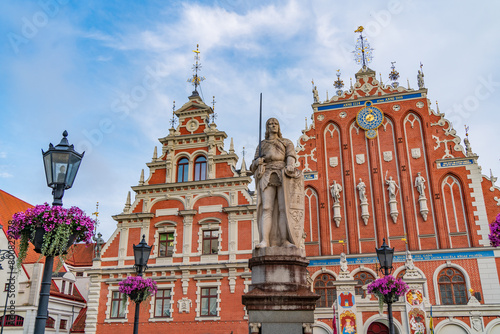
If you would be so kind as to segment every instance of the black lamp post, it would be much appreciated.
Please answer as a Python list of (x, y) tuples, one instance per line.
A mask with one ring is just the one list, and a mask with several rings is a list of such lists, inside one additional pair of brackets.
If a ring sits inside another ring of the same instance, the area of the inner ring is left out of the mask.
[[(144, 234), (141, 242), (137, 245), (133, 245), (135, 263), (134, 267), (136, 271), (138, 276), (142, 276), (147, 268), (147, 264), (150, 254), (152, 246), (147, 245)], [(138, 334), (139, 318), (139, 311), (140, 303), (136, 303), (135, 307), (134, 326), (133, 333)]]
[[(62, 206), (62, 198), (65, 190), (71, 188), (77, 173), (82, 158), (84, 153), (80, 154), (75, 151), (73, 145), (69, 145), (67, 138), (68, 134), (65, 130), (61, 141), (55, 148), (50, 142), (48, 151), (42, 151), (46, 177), (48, 186), (53, 189), (53, 206)], [(41, 334), (45, 333), (45, 328), (48, 315), (48, 305), (50, 293), (51, 280), (53, 267), (53, 256), (46, 256), (42, 280), (38, 307), (34, 332), (36, 334)]]
[[(394, 253), (394, 248), (390, 248), (386, 243), (384, 237), (383, 244), (380, 248), (376, 249), (378, 260), (380, 264), (380, 270), (385, 276), (390, 275), (393, 269), (392, 265)], [(394, 334), (393, 318), (392, 309), (393, 298), (392, 293), (390, 295), (386, 296), (385, 301), (388, 306), (388, 311), (389, 333)]]

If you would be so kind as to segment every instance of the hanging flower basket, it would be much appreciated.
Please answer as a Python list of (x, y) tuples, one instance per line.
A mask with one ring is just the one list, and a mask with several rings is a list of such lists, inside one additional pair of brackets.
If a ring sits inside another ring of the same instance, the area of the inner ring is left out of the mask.
[(489, 234), (490, 243), (492, 247), (496, 247), (500, 246), (500, 214), (498, 214), (495, 219), (490, 225), (490, 230), (491, 234)]
[(84, 242), (90, 245), (94, 231), (95, 221), (91, 218), (85, 215), (83, 211), (77, 207), (73, 207), (66, 209), (59, 206), (51, 206), (46, 203), (43, 205), (38, 205), (23, 212), (19, 212), (14, 214), (9, 224), (8, 235), (15, 240), (20, 240), (18, 262), (19, 267), (26, 257), (29, 241), (33, 244), (36, 252), (44, 256), (60, 256), (64, 257), (68, 248), (75, 242)]
[(372, 293), (378, 297), (379, 301), (380, 312), (382, 312), (384, 302), (385, 304), (391, 304), (397, 301), (399, 297), (404, 295), (409, 289), (408, 285), (401, 279), (395, 279), (392, 275), (388, 275), (374, 281), (367, 286), (368, 293)]
[(119, 283), (119, 292), (123, 294), (124, 302), (127, 297), (136, 303), (140, 303), (146, 300), (157, 292), (157, 287), (156, 282), (149, 278), (146, 279), (140, 276), (128, 276), (127, 278)]

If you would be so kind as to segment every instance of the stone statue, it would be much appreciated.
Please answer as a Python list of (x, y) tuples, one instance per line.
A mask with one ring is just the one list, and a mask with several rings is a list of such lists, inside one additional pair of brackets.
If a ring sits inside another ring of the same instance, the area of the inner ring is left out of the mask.
[(300, 248), (302, 245), (304, 225), (304, 182), (302, 172), (295, 167), (296, 159), (294, 144), (288, 139), (282, 138), (279, 122), (276, 118), (270, 118), (266, 123), (265, 139), (260, 144), (256, 151), (255, 157), (250, 167), (255, 176), (256, 184), (256, 191), (258, 200), (257, 207), (257, 223), (259, 228), (260, 242), (255, 248), (261, 248), (273, 246), (288, 247), (294, 246)]
[(359, 192), (359, 197), (361, 202), (365, 202), (367, 201), (366, 192), (366, 186), (364, 182), (363, 182), (361, 178), (360, 177), (358, 185), (356, 186)]
[(400, 187), (395, 183), (397, 182), (392, 179), (392, 176), (390, 176), (389, 179), (386, 179), (386, 183), (388, 186), (387, 190), (388, 190), (390, 199), (395, 199), (396, 197), (396, 193), (397, 189), (395, 189)]
[(97, 239), (94, 235), (92, 238), (95, 243), (95, 249), (94, 247), (95, 253), (95, 259), (100, 259), (101, 257), (102, 246), (105, 244), (104, 238), (103, 240), (102, 235), (100, 232), (97, 235)]
[(347, 272), (348, 270), (348, 265), (346, 257), (346, 254), (342, 252), (340, 256), (340, 264), (341, 272)]
[(422, 71), (420, 70), (418, 70), (417, 78), (418, 84), (419, 89), (421, 89), (425, 88), (424, 81), (424, 75)]
[(339, 184), (334, 180), (330, 188), (331, 195), (334, 201), (334, 203), (339, 203), (340, 199), (340, 193), (342, 190), (342, 186)]
[(418, 172), (415, 181), (415, 186), (421, 197), (425, 197), (425, 192), (424, 194), (425, 187), (424, 182), (425, 184), (425, 180), (424, 177), (422, 177), (420, 172)]

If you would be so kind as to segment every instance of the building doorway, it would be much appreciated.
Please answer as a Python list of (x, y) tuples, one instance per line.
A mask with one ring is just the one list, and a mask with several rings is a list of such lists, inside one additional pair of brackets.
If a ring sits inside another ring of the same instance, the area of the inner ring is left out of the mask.
[(368, 327), (367, 334), (389, 334), (389, 331), (388, 326), (385, 325), (385, 324), (378, 322), (374, 322)]

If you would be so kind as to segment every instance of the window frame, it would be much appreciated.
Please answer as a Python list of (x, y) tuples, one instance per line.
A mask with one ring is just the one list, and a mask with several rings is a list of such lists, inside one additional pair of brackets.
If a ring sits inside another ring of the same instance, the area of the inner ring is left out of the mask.
[[(196, 181), (202, 181), (207, 179), (207, 159), (204, 155), (200, 155), (195, 158), (194, 163), (194, 175), (193, 180)], [(199, 160), (202, 159), (204, 160)]]
[[(202, 241), (201, 239), (202, 244), (201, 251), (202, 255), (217, 255), (219, 252), (219, 245), (220, 229), (218, 228), (213, 228), (209, 229), (205, 229), (201, 231), (202, 233)], [(209, 244), (209, 250), (210, 250), (207, 254), (205, 251), (205, 245), (207, 241)], [(210, 232), (210, 237), (206, 238), (205, 233), (208, 233), (206, 232)], [(216, 247), (215, 253), (213, 250), (213, 246), (217, 246)], [(214, 238), (213, 233), (214, 232), (218, 233), (217, 234)], [(215, 240), (216, 244), (214, 245), (212, 244)]]
[(63, 329), (63, 330), (67, 329), (67, 325), (68, 321), (67, 319), (60, 319), (59, 328), (59, 329)]
[[(467, 280), (465, 274), (460, 270), (456, 268), (452, 267), (445, 267), (440, 270), (437, 276), (437, 283), (439, 292), (440, 300), (441, 305), (466, 305), (468, 297), (467, 290)], [(450, 280), (447, 282), (439, 281), (442, 277), (446, 277)], [(453, 281), (453, 277), (461, 277), (462, 281)], [(463, 291), (456, 291), (455, 287), (460, 287), (458, 286), (463, 286)], [(450, 287), (449, 291), (443, 291), (443, 287)], [(463, 292), (463, 296), (458, 296), (456, 295), (461, 292)], [(453, 271), (451, 275), (447, 272), (450, 270)], [(460, 298), (460, 302), (456, 302), (458, 298)], [(446, 302), (451, 299), (452, 303)], [(450, 297), (447, 297), (449, 293)]]
[[(8, 314), (5, 315), (6, 318), (4, 326), (7, 327), (7, 326), (12, 327), (23, 327), (24, 323), (24, 317), (20, 316), (16, 314), (12, 315)], [(1, 316), (0, 319), (0, 325), (3, 323), (4, 317), (5, 316)], [(13, 317), (13, 319), (9, 319), (12, 317)]]
[(189, 160), (187, 157), (183, 156), (178, 159), (177, 164), (177, 181), (178, 183), (183, 182), (188, 182), (189, 180)]
[[(209, 286), (205, 287), (200, 287), (200, 317), (217, 317), (218, 315), (218, 310), (217, 312), (218, 304), (218, 287), (216, 286)], [(214, 309), (215, 307), (215, 314), (210, 314), (211, 304), (212, 301), (215, 302)], [(204, 310), (204, 305), (203, 305), (205, 300), (206, 300), (207, 314), (203, 314)], [(207, 291), (208, 289), (208, 294), (204, 295), (204, 291)], [(215, 293), (216, 294), (210, 294), (214, 289)]]
[[(166, 231), (168, 232), (159, 232), (158, 235), (158, 255), (156, 256), (163, 258), (169, 258), (173, 257), (175, 246), (175, 232), (171, 231), (171, 232)], [(162, 255), (161, 252), (162, 244), (165, 244), (165, 254)], [(166, 239), (161, 241), (162, 235), (166, 235)], [(168, 239), (169, 235), (173, 236), (172, 237), (171, 241), (170, 239)], [(170, 255), (169, 252), (169, 243), (171, 243), (170, 250)]]
[(55, 321), (56, 323), (55, 319), (49, 316), (48, 316), (46, 320), (45, 328), (54, 329), (55, 329)]
[[(118, 291), (111, 291), (111, 297), (110, 310), (109, 319), (125, 319), (126, 317), (125, 307), (121, 305), (124, 301), (123, 302), (122, 294)], [(115, 306), (114, 302), (118, 302), (117, 306), (118, 308), (117, 312), (117, 316), (113, 316), (114, 304)], [(118, 298), (115, 298), (115, 294), (118, 294)], [(121, 316), (121, 312), (123, 312), (123, 316)]]
[[(356, 280), (355, 293), (355, 295), (362, 296), (362, 298), (366, 298), (367, 292), (366, 290), (362, 288), (363, 286), (372, 282), (376, 279), (373, 274), (365, 270), (362, 270), (353, 275), (353, 279)], [(365, 274), (371, 277), (368, 277), (365, 279), (358, 278), (357, 276), (362, 275), (360, 274)]]
[[(153, 318), (171, 318), (172, 316), (172, 304), (171, 306), (172, 298), (172, 288), (160, 288), (162, 289), (158, 289), (156, 294), (155, 295), (154, 307), (153, 314)], [(161, 315), (157, 315), (157, 310), (158, 300), (162, 300), (162, 304)], [(165, 316), (163, 314), (165, 310), (164, 309), (166, 305), (168, 305), (169, 315)], [(166, 291), (170, 292), (169, 293), (169, 297), (165, 297), (164, 293)], [(163, 292), (163, 296), (159, 297), (159, 292), (161, 291)]]
[[(335, 276), (329, 273), (320, 273), (314, 280), (313, 285), (313, 289), (316, 294), (320, 295), (320, 298), (317, 300), (316, 305), (317, 308), (331, 308), (333, 303), (335, 302), (338, 296), (335, 283), (330, 286), (326, 286), (329, 282), (336, 282)], [(320, 282), (325, 282), (326, 284), (322, 287), (316, 285)], [(327, 280), (323, 280), (327, 276), (330, 278)], [(330, 303), (328, 297), (332, 297)], [(333, 294), (328, 292), (333, 290)]]

